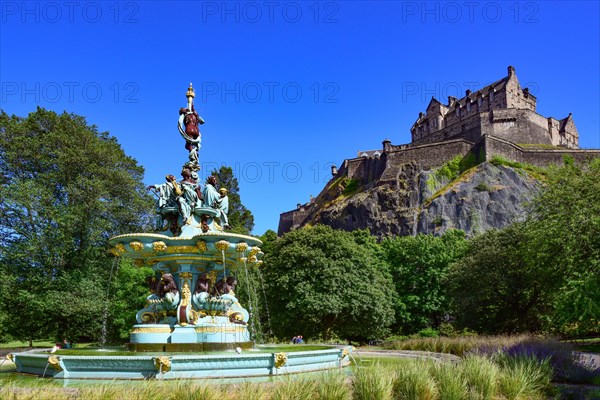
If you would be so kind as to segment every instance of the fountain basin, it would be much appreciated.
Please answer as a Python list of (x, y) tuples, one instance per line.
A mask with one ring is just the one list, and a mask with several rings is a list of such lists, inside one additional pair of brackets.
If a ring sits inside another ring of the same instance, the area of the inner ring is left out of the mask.
[(344, 367), (350, 364), (348, 355), (351, 351), (351, 346), (333, 347), (321, 350), (253, 353), (249, 351), (240, 354), (232, 353), (204, 355), (186, 354), (171, 354), (123, 356), (97, 355), (99, 356), (57, 355), (39, 352), (12, 353), (11, 357), (20, 372), (61, 379), (187, 379), (252, 377), (298, 373)]

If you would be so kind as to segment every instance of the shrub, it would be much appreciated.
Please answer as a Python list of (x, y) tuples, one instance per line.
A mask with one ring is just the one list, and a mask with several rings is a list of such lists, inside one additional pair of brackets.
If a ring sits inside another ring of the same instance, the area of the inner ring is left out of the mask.
[(417, 334), (420, 337), (426, 338), (429, 337), (439, 337), (439, 333), (436, 329), (429, 327), (419, 331)]
[(491, 188), (484, 182), (480, 182), (475, 188), (476, 190), (481, 192), (485, 191), (490, 192), (491, 190)]

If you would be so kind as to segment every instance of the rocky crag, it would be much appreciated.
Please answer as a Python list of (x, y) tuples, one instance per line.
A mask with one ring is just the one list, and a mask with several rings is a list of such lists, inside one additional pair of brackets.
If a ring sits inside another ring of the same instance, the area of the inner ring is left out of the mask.
[(529, 201), (533, 198), (543, 176), (539, 169), (494, 160), (477, 165), (462, 171), (457, 164), (460, 159), (456, 158), (439, 168), (424, 170), (416, 161), (399, 166), (395, 179), (381, 180), (368, 188), (362, 187), (358, 181), (344, 178), (333, 179), (318, 197), (305, 206), (306, 212), (301, 222), (296, 227), (321, 223), (343, 230), (368, 229), (375, 235), (381, 238), (392, 235), (441, 234), (450, 229), (461, 229), (469, 236), (494, 228), (500, 228), (506, 226), (522, 217)]

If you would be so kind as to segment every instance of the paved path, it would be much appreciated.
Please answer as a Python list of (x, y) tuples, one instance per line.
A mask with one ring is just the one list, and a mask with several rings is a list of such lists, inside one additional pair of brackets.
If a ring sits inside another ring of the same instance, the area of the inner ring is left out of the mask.
[(460, 362), (461, 358), (455, 355), (444, 353), (440, 353), (421, 351), (399, 350), (363, 350), (357, 349), (352, 353), (359, 356), (364, 355), (374, 355), (382, 357), (414, 358), (419, 359), (430, 359), (445, 362)]

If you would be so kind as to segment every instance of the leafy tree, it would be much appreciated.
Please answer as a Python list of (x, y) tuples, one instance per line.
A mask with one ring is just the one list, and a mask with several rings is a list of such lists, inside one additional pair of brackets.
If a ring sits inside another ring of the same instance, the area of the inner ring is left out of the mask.
[(551, 167), (547, 173), (547, 184), (534, 201), (527, 224), (528, 236), (528, 261), (538, 269), (551, 270), (558, 278), (559, 289), (555, 291), (555, 311), (551, 316), (551, 327), (561, 333), (576, 334), (600, 334), (600, 179), (600, 159), (595, 159), (582, 165), (578, 165), (567, 159), (563, 167)]
[(0, 307), (10, 320), (9, 333), (18, 339), (30, 339), (41, 335), (68, 336), (72, 339), (82, 336), (99, 338), (107, 294), (111, 261), (105, 249), (106, 240), (115, 234), (138, 231), (144, 228), (151, 217), (147, 212), (152, 209), (152, 201), (146, 193), (142, 182), (143, 170), (134, 159), (126, 156), (115, 138), (87, 124), (84, 117), (66, 113), (59, 114), (41, 108), (23, 118), (0, 112), (0, 165), (2, 174), (0, 180), (0, 271), (9, 285), (0, 285)]
[(469, 241), (468, 254), (452, 266), (449, 278), (449, 285), (458, 325), (481, 332), (494, 333), (534, 332), (543, 329), (546, 315), (550, 312), (552, 305), (551, 293), (556, 287), (554, 283), (558, 278), (547, 270), (534, 268), (526, 260), (525, 254), (527, 239), (526, 227), (522, 224), (515, 224), (502, 230), (491, 230)]
[(119, 259), (118, 271), (113, 271), (116, 275), (112, 284), (108, 291), (108, 295), (110, 302), (109, 314), (110, 316), (108, 330), (109, 335), (108, 339), (113, 342), (128, 340), (131, 327), (135, 320), (135, 316), (138, 310), (144, 307), (148, 295), (150, 294), (148, 285), (144, 278), (156, 275), (150, 267), (138, 267), (133, 265), (130, 259)]
[(278, 238), (277, 233), (274, 231), (269, 229), (262, 235), (259, 238), (263, 243), (261, 247), (262, 250), (265, 254), (269, 254), (272, 250), (273, 247), (275, 243)]
[(448, 314), (448, 302), (445, 284), (445, 280), (450, 264), (460, 258), (466, 250), (466, 242), (464, 232), (456, 230), (452, 230), (439, 237), (431, 235), (425, 235), (398, 237), (387, 239), (382, 242), (383, 251), (395, 284), (397, 294), (394, 298), (396, 321), (395, 329), (406, 334), (414, 333), (428, 327), (437, 327)]
[(251, 212), (242, 204), (239, 192), (238, 180), (233, 174), (232, 167), (222, 166), (219, 170), (213, 170), (211, 174), (216, 177), (219, 188), (224, 188), (228, 190), (229, 206), (228, 216), (229, 224), (233, 233), (250, 234), (250, 233), (254, 227), (254, 217)]
[(452, 272), (450, 282), (459, 322), (468, 327), (485, 332), (553, 331), (566, 335), (600, 334), (600, 206), (600, 158), (579, 165), (567, 158), (563, 167), (550, 167), (544, 171), (545, 183), (531, 204), (527, 218), (522, 222), (500, 231), (490, 231), (470, 242), (467, 256), (458, 262)]
[(318, 225), (290, 232), (274, 242), (271, 252), (266, 255), (264, 272), (268, 286), (267, 295), (271, 312), (272, 327), (277, 337), (284, 338), (299, 334), (309, 338), (320, 338), (328, 339), (334, 336), (357, 339), (377, 338), (385, 336), (394, 320), (392, 301), (394, 290), (392, 282), (383, 262), (375, 251), (377, 246), (374, 238), (364, 231), (351, 232), (339, 231), (326, 226)]

